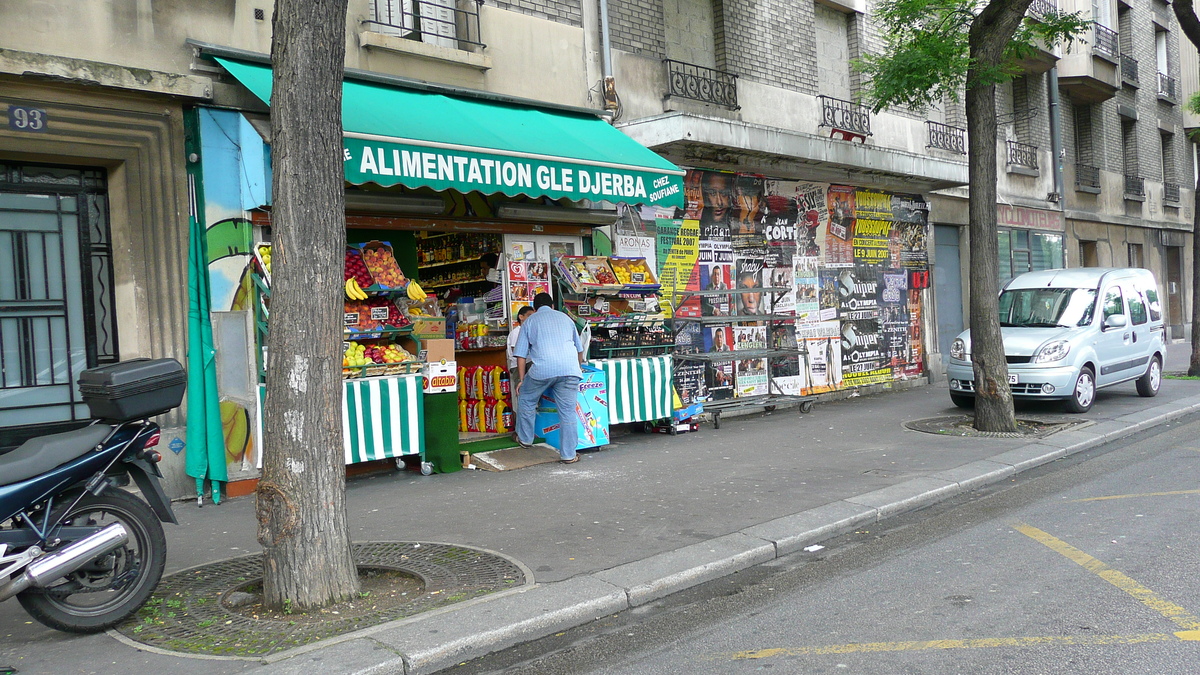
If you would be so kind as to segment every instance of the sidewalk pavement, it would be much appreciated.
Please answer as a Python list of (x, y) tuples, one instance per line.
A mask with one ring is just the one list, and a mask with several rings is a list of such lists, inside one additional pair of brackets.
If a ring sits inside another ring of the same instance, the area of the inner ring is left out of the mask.
[[(0, 604), (0, 665), (14, 665), (23, 674), (103, 673), (138, 668), (194, 674), (428, 673), (526, 641), (537, 639), (799, 550), (808, 545), (943, 500), (1065, 456), (1123, 438), (1200, 409), (1200, 381), (1165, 380), (1158, 398), (1139, 398), (1132, 383), (1101, 391), (1090, 413), (1063, 418), (1093, 423), (1038, 440), (948, 437), (907, 431), (902, 422), (959, 413), (949, 402), (944, 383), (820, 404), (807, 416), (792, 410), (725, 419), (719, 431), (706, 424), (699, 432), (677, 436), (630, 434), (568, 466), (554, 464), (501, 473), (470, 471), (426, 477), (397, 473), (349, 481), (348, 506), (353, 539), (443, 542), (488, 549), (516, 560), (531, 570), (535, 584), (274, 655), (264, 661), (207, 659), (150, 651), (105, 635), (82, 637), (60, 634), (31, 623), (15, 602)], [(251, 497), (199, 509), (189, 502), (176, 504), (181, 526), (168, 526), (168, 572), (258, 551)], [(1188, 345), (1170, 345), (1166, 371), (1186, 369)], [(1018, 414), (1059, 414), (1058, 405), (1019, 405)]]

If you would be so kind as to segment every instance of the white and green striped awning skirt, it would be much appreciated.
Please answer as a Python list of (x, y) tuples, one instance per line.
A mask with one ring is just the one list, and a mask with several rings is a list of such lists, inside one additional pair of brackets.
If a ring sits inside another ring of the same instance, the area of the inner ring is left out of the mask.
[(621, 358), (591, 361), (591, 365), (604, 371), (607, 379), (610, 424), (651, 421), (670, 417), (672, 413), (672, 357), (668, 355), (649, 357)]
[[(420, 374), (405, 375), (345, 380), (344, 385), (342, 420), (345, 464), (417, 455), (424, 457), (424, 424), (422, 379)], [(265, 394), (265, 386), (259, 385), (259, 445), (261, 449), (261, 407)]]

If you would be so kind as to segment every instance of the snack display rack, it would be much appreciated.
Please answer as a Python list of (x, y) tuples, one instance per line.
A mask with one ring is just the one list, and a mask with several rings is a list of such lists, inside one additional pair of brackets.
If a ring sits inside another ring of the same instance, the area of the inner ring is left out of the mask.
[[(784, 393), (772, 377), (772, 360), (782, 357), (791, 356), (807, 357), (807, 349), (801, 345), (796, 348), (773, 348), (769, 343), (765, 349), (728, 350), (705, 353), (685, 353), (676, 351), (674, 358), (680, 361), (696, 361), (708, 364), (732, 361), (766, 359), (766, 393), (737, 397), (726, 400), (704, 402), (704, 411), (711, 414), (715, 428), (720, 429), (722, 413), (733, 409), (762, 408), (768, 412), (774, 410), (778, 404), (798, 403), (800, 412), (807, 413), (811, 411), (814, 399), (810, 397)], [(761, 293), (771, 301), (768, 313), (739, 315), (687, 317), (676, 314), (672, 320), (672, 325), (676, 330), (679, 323), (691, 323), (706, 326), (731, 326), (743, 324), (764, 325), (769, 336), (775, 326), (793, 323), (796, 317), (792, 315), (774, 313), (775, 302), (781, 294), (787, 293), (790, 289), (779, 287), (739, 288), (724, 290), (680, 291), (674, 296), (684, 301), (692, 297), (715, 296), (728, 297), (730, 307), (737, 305), (733, 302), (734, 296), (744, 293)]]
[(563, 256), (555, 260), (556, 278), (560, 308), (575, 320), (580, 329), (590, 328), (592, 338), (588, 358), (593, 359), (658, 356), (671, 353), (673, 346), (673, 338), (665, 315), (661, 310), (659, 295), (661, 287), (644, 258), (609, 258), (598, 256)]

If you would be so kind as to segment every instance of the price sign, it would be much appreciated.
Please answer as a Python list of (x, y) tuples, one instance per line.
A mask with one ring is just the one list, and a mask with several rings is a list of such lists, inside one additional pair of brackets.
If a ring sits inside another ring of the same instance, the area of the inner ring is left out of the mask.
[(646, 274), (643, 272), (636, 272), (630, 274), (631, 279), (631, 283), (645, 283), (646, 279)]
[(16, 106), (8, 106), (8, 125), (10, 129), (18, 131), (35, 132), (43, 132), (47, 130), (47, 115), (45, 110), (30, 107)]
[(349, 312), (344, 314), (344, 324), (347, 326), (354, 326), (358, 325), (359, 321), (359, 314), (356, 312)]
[(389, 309), (386, 307), (372, 307), (371, 310), (370, 316), (372, 320), (385, 321), (389, 318)]
[(592, 316), (592, 307), (586, 304), (582, 304), (577, 307), (577, 315), (581, 317), (588, 317)]

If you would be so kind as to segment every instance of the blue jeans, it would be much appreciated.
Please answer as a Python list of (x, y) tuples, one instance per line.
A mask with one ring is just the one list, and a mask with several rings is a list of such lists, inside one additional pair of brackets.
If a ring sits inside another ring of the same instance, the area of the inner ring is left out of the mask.
[(575, 458), (578, 442), (576, 409), (580, 378), (575, 376), (561, 376), (543, 380), (531, 378), (527, 374), (526, 378), (521, 382), (517, 410), (517, 435), (522, 443), (531, 444), (535, 437), (535, 420), (539, 399), (548, 388), (558, 410), (560, 429), (560, 458), (566, 460)]

